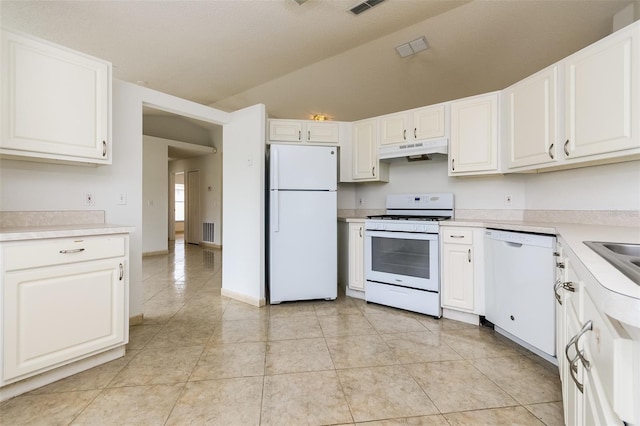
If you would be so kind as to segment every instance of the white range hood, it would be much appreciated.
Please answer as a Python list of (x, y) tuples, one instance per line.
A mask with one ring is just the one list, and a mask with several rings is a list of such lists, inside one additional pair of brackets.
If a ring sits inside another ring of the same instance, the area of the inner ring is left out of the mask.
[(416, 141), (399, 144), (383, 146), (379, 147), (379, 160), (387, 160), (399, 158), (418, 159), (422, 156), (425, 160), (429, 156), (433, 154), (447, 155), (448, 151), (448, 139), (445, 138), (441, 139), (434, 139), (422, 141)]

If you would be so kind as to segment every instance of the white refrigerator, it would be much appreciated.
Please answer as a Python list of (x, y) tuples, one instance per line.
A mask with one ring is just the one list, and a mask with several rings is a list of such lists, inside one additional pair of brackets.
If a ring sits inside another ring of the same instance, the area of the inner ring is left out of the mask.
[(269, 296), (271, 305), (286, 301), (320, 299), (336, 299), (337, 292), (337, 147), (282, 145), (271, 144), (269, 154)]

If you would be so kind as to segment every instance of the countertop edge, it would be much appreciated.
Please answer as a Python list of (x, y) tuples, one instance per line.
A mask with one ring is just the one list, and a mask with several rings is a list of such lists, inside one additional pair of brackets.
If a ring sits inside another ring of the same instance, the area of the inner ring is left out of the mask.
[(101, 235), (131, 233), (135, 231), (135, 227), (123, 225), (109, 224), (87, 224), (85, 225), (71, 225), (32, 227), (0, 228), (0, 242), (19, 241), (53, 238), (59, 238), (83, 236)]

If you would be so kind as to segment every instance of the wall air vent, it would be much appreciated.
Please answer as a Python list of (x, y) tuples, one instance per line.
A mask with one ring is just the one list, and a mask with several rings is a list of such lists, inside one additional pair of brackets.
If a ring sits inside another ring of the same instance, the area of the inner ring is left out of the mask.
[(377, 5), (381, 3), (386, 0), (368, 0), (358, 4), (352, 8), (351, 7), (350, 12), (356, 15), (368, 10)]

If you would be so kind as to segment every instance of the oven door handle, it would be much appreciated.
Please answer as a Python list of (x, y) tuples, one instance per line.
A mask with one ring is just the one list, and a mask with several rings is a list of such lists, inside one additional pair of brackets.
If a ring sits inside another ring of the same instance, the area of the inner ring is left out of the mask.
[(369, 230), (365, 230), (365, 236), (370, 238), (371, 237), (383, 238), (394, 239), (408, 239), (417, 240), (438, 241), (438, 233), (418, 233), (395, 231), (385, 231)]

